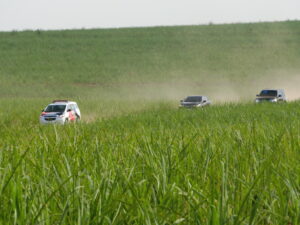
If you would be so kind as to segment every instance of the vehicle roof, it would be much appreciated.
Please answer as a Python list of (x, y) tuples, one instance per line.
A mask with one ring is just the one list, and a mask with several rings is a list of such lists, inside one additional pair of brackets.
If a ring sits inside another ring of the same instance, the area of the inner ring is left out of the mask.
[(284, 91), (284, 89), (262, 89), (262, 91), (267, 91), (265, 90), (272, 91)]
[(57, 102), (50, 103), (49, 105), (63, 105), (74, 104), (78, 104), (76, 102), (70, 101), (65, 102), (61, 101), (57, 101)]
[(66, 102), (57, 102), (55, 103), (51, 103), (47, 105), (68, 105), (68, 103)]

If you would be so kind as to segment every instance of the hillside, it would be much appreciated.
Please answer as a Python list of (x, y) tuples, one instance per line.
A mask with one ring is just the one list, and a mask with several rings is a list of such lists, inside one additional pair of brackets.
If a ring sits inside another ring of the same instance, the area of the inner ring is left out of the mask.
[(279, 87), (286, 88), (290, 98), (299, 97), (296, 92), (297, 88), (294, 83), (299, 82), (300, 72), (300, 22), (287, 22), (246, 24), (214, 25), (199, 26), (114, 29), (10, 32), (0, 33), (0, 97), (53, 98), (60, 97), (110, 99), (130, 98), (137, 99), (164, 99), (175, 100), (189, 94), (207, 94), (214, 100), (235, 100), (241, 98), (251, 99), (260, 88), (270, 87)]
[[(267, 86), (285, 88), (290, 99), (299, 98), (300, 66), (300, 22), (283, 22), (277, 23), (244, 24), (99, 30), (0, 32), (0, 224), (39, 224), (43, 225), (62, 224), (222, 224), (234, 225), (241, 224), (259, 225), (264, 224), (299, 224), (300, 150), (300, 101), (292, 101), (285, 104), (255, 104), (249, 101), (239, 102), (227, 102), (244, 99), (251, 101), (259, 89)], [(68, 123), (64, 126), (39, 125), (39, 117), (42, 109), (54, 98), (69, 98), (77, 101), (82, 112), (82, 120), (78, 123)], [(177, 109), (178, 100), (187, 94), (207, 94), (215, 102), (222, 103), (195, 110)]]

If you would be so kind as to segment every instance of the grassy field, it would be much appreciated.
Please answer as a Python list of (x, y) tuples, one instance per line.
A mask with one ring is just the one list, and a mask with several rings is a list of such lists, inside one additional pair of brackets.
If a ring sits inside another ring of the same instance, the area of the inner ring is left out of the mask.
[(274, 23), (199, 26), (98, 30), (43, 31), (13, 32), (0, 33), (0, 96), (6, 97), (53, 98), (53, 96), (105, 99), (117, 98), (134, 99), (163, 99), (174, 100), (191, 93), (208, 94), (212, 99), (222, 100), (246, 98), (252, 97), (262, 88), (277, 86), (290, 89), (293, 95), (299, 86), (292, 85), (299, 82), (300, 41), (299, 37), (300, 27), (300, 22), (282, 22)]
[[(198, 26), (97, 30), (43, 31), (10, 32), (0, 34), (0, 224), (193, 224), (294, 224), (300, 224), (300, 102), (292, 101), (286, 104), (253, 104), (252, 100), (259, 89), (264, 87), (285, 88), (290, 99), (297, 99), (300, 79), (300, 22)], [(80, 123), (63, 126), (40, 126), (37, 121), (42, 108), (55, 98), (69, 98), (78, 102), (84, 118)], [(197, 110), (177, 110), (178, 100), (187, 94), (208, 94), (216, 104), (208, 108)]]

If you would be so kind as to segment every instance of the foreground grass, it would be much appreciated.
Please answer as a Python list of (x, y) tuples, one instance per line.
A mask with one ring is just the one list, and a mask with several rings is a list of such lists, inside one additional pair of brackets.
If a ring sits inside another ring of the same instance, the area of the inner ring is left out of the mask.
[[(113, 118), (109, 117), (89, 123), (84, 122), (66, 126), (39, 126), (36, 122), (36, 112), (31, 111), (23, 115), (28, 119), (26, 125), (23, 118), (13, 120), (18, 126), (12, 126), (12, 117), (1, 120), (0, 141), (0, 224), (198, 224), (300, 224), (299, 175), (300, 119), (299, 102), (276, 105), (231, 104), (216, 106), (202, 110), (178, 110), (168, 104), (162, 104), (156, 108), (133, 112), (123, 116), (118, 114)], [(15, 112), (20, 112), (21, 104), (15, 108)], [(1, 116), (7, 115), (1, 109)]]
[[(177, 27), (165, 27), (133, 29), (15, 32), (0, 33), (0, 224), (225, 224), (300, 224), (299, 182), (299, 151), (300, 119), (299, 102), (279, 105), (229, 104), (214, 106), (204, 110), (178, 110), (174, 102), (187, 95), (194, 94), (208, 95), (214, 102), (221, 100), (252, 99), (260, 88), (285, 88), (290, 99), (299, 98), (299, 30), (300, 22), (294, 22)], [(75, 100), (79, 103), (83, 116), (83, 123), (64, 126), (39, 126), (38, 121), (39, 111), (55, 98), (66, 98)]]

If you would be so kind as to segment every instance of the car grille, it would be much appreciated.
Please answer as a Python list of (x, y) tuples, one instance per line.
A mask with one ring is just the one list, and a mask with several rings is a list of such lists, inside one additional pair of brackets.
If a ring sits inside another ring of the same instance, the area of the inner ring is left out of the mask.
[(45, 117), (46, 122), (47, 121), (52, 121), (57, 119), (54, 117)]
[(186, 104), (182, 106), (187, 107), (194, 107), (198, 105), (193, 104)]
[(261, 101), (267, 101), (268, 102), (272, 100), (273, 99), (266, 98), (262, 98), (258, 100)]

